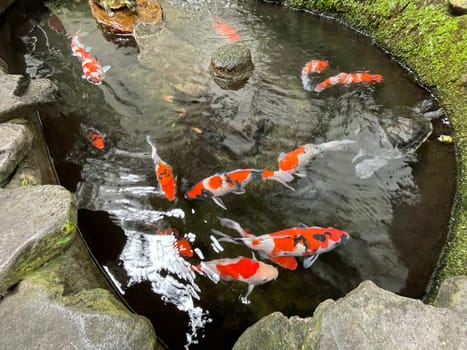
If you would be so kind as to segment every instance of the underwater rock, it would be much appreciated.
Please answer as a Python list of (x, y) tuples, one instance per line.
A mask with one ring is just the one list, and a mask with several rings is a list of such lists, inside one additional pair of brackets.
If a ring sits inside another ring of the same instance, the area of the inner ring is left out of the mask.
[(158, 24), (162, 19), (162, 10), (160, 4), (155, 0), (136, 0), (136, 10), (133, 11), (127, 7), (125, 0), (111, 0), (114, 15), (112, 17), (94, 0), (89, 0), (89, 4), (93, 15), (99, 24), (100, 24), (107, 30), (114, 34), (132, 34), (134, 28), (137, 23)]
[(8, 7), (14, 3), (14, 0), (0, 0), (0, 14), (2, 14)]
[(42, 104), (49, 103), (55, 101), (57, 88), (49, 79), (33, 79), (31, 80), (21, 75), (0, 74), (0, 94), (2, 97), (0, 100), (0, 122), (4, 121), (33, 112)]
[(250, 76), (253, 69), (253, 64), (250, 50), (239, 43), (231, 43), (222, 46), (212, 53), (210, 68), (213, 74), (215, 82), (223, 89), (237, 89), (243, 86)]
[(449, 0), (449, 6), (453, 14), (458, 15), (467, 14), (467, 1), (465, 0)]
[[(467, 321), (467, 315), (462, 309), (438, 307), (423, 304), (421, 301), (400, 296), (380, 288), (370, 281), (364, 281), (356, 289), (337, 301), (327, 300), (321, 303), (315, 311), (312, 318), (286, 317), (276, 312), (264, 318), (246, 330), (234, 345), (233, 350), (260, 349), (415, 349), (467, 349), (467, 338), (459, 335), (465, 334), (465, 325)], [(465, 299), (454, 297), (465, 305)], [(465, 295), (465, 281), (462, 293), (456, 295)], [(459, 293), (459, 288), (454, 288), (452, 293)], [(452, 294), (446, 299), (453, 299)]]
[(9, 123), (0, 124), (0, 186), (3, 186), (14, 171), (18, 164), (21, 162), (28, 152), (31, 146), (33, 138), (32, 134), (24, 125)]
[(75, 233), (76, 227), (77, 214), (73, 195), (62, 187), (58, 186), (44, 185), (46, 186), (29, 186), (10, 190), (4, 189), (0, 191), (0, 295), (5, 294), (8, 289), (19, 281), (27, 274), (37, 269), (51, 258), (59, 254), (68, 244)]

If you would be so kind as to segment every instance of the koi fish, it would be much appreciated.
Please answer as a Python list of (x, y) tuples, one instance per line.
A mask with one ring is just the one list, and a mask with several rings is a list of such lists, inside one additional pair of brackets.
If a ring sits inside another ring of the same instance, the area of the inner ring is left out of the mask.
[(314, 87), (313, 91), (320, 92), (335, 85), (340, 84), (347, 85), (351, 84), (364, 83), (378, 83), (383, 81), (382, 75), (376, 74), (372, 74), (364, 72), (360, 72), (358, 73), (341, 73), (335, 76), (333, 76), (319, 83)]
[(106, 135), (100, 132), (96, 129), (90, 127), (86, 129), (86, 136), (87, 138), (96, 149), (101, 150), (105, 148), (105, 143), (104, 139)]
[(85, 54), (90, 51), (90, 48), (86, 48), (80, 41), (79, 32), (77, 32), (72, 36), (71, 45), (72, 55), (78, 57), (82, 60)]
[(329, 65), (329, 61), (325, 60), (312, 60), (308, 62), (307, 62), (303, 68), (302, 70), (302, 74), (307, 75), (314, 73), (319, 73), (326, 69)]
[(149, 144), (152, 150), (151, 157), (153, 160), (155, 167), (155, 171), (160, 189), (165, 198), (172, 202), (175, 198), (176, 192), (176, 179), (174, 176), (172, 168), (165, 162), (159, 157), (155, 144), (152, 141), (151, 137), (147, 134), (146, 139), (147, 143)]
[(184, 237), (180, 238), (179, 232), (175, 229), (170, 227), (168, 228), (163, 230), (159, 230), (159, 234), (162, 235), (172, 235), (176, 238), (176, 242), (174, 246), (182, 257), (192, 257), (194, 253), (192, 247), (191, 243)]
[(356, 142), (354, 141), (345, 139), (338, 141), (332, 141), (320, 144), (305, 144), (287, 153), (281, 152), (278, 158), (279, 172), (285, 172), (290, 174), (294, 174), (300, 177), (307, 176), (301, 172), (303, 168), (307, 164), (313, 159), (321, 155), (327, 151), (333, 151), (342, 149), (345, 146)]
[(309, 75), (313, 73), (319, 73), (326, 69), (330, 63), (326, 60), (312, 60), (308, 62), (307, 62), (303, 68), (302, 69), (301, 73), (301, 77), (303, 88), (307, 91), (312, 91), (312, 83), (310, 78)]
[(241, 298), (242, 302), (246, 304), (249, 303), (248, 298), (255, 286), (264, 284), (278, 278), (278, 270), (271, 265), (258, 261), (254, 259), (241, 256), (236, 258), (227, 258), (208, 261), (192, 267), (194, 270), (201, 274), (207, 275), (211, 279), (216, 282), (220, 279), (226, 281), (238, 281), (248, 283), (248, 290), (245, 296)]
[(236, 30), (232, 27), (219, 19), (215, 19), (212, 23), (213, 28), (217, 31), (217, 33), (224, 36), (231, 42), (238, 42), (240, 39), (240, 37)]
[(213, 175), (202, 180), (185, 193), (185, 198), (190, 200), (197, 199), (211, 199), (218, 205), (225, 210), (227, 209), (222, 201), (219, 197), (229, 193), (240, 194), (245, 193), (245, 186), (253, 180), (274, 180), (282, 184), (292, 190), (295, 190), (285, 183), (293, 180), (293, 176), (287, 173), (268, 170), (242, 169), (238, 169), (227, 173)]
[[(212, 229), (212, 232), (222, 237), (218, 241), (226, 241), (239, 244), (242, 243), (251, 249), (259, 252), (264, 257), (269, 259), (285, 268), (295, 269), (294, 264), (290, 262), (290, 257), (304, 257), (303, 264), (303, 268), (309, 268), (321, 254), (328, 252), (337, 246), (346, 242), (350, 237), (348, 233), (331, 227), (326, 228), (318, 227), (308, 227), (302, 224), (298, 227), (289, 228), (272, 233), (256, 236), (243, 229), (238, 223), (232, 220), (224, 218), (220, 218), (220, 222), (222, 226), (235, 230), (243, 237), (239, 238), (233, 238), (217, 230)], [(282, 260), (277, 257), (289, 257), (289, 259)]]
[(78, 31), (73, 35), (71, 43), (72, 55), (80, 58), (82, 66), (83, 73), (82, 78), (95, 85), (100, 85), (105, 76), (105, 73), (112, 67), (109, 65), (101, 66), (99, 62), (89, 53), (91, 49), (83, 45), (80, 41)]

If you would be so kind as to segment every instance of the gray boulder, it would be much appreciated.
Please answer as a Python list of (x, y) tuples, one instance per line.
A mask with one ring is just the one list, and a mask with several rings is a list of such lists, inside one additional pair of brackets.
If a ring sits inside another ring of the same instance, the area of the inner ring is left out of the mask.
[[(444, 303), (450, 308), (427, 306), (420, 301), (400, 296), (380, 288), (370, 281), (365, 281), (345, 297), (336, 301), (328, 300), (320, 304), (315, 311), (313, 318), (302, 319), (297, 317), (288, 318), (279, 313), (275, 313), (266, 317), (245, 331), (234, 346), (233, 350), (246, 349), (354, 349), (411, 349), (415, 350), (430, 349), (467, 349), (467, 313), (461, 312), (465, 306), (466, 300), (459, 301), (459, 296), (465, 295), (465, 276), (463, 282), (449, 282), (457, 287), (443, 290), (448, 295), (441, 300), (452, 300)], [(453, 290), (456, 297), (451, 295), (449, 290)]]
[(33, 138), (32, 134), (24, 125), (9, 123), (0, 124), (0, 186), (4, 185), (15, 169), (25, 156), (29, 150), (31, 146)]
[(433, 303), (434, 306), (438, 307), (442, 307), (449, 308), (462, 314), (467, 315), (467, 278), (464, 276), (458, 276), (447, 279), (443, 282), (440, 287), (437, 295)]
[(37, 109), (41, 104), (53, 102), (55, 99), (55, 94), (57, 89), (53, 83), (47, 79), (35, 79), (31, 80), (21, 75), (0, 74), (0, 94), (2, 97), (0, 100), (0, 122), (8, 120), (21, 115), (29, 114)]
[(462, 15), (467, 13), (467, 0), (448, 0), (449, 5), (452, 12), (457, 15)]
[(61, 186), (44, 185), (46, 186), (31, 186), (9, 190), (5, 189), (0, 190), (0, 295), (4, 295), (10, 287), (17, 283), (27, 274), (37, 269), (46, 262), (61, 252), (67, 247), (76, 230), (77, 213), (73, 195)]
[(52, 273), (37, 273), (21, 282), (15, 293), (8, 296), (3, 300), (0, 306), (0, 335), (3, 350), (40, 349), (44, 350), (67, 349), (111, 350), (116, 349), (123, 350), (127, 349), (150, 350), (155, 349), (156, 341), (154, 331), (147, 319), (130, 313), (125, 308), (109, 291), (97, 288), (90, 290), (86, 290), (76, 294), (69, 294), (65, 287), (57, 282), (57, 276)]

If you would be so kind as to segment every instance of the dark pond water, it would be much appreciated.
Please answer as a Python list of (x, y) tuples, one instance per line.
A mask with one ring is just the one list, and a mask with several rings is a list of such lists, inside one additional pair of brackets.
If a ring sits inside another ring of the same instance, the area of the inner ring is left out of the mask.
[[(430, 97), (426, 91), (415, 84), (413, 77), (367, 39), (335, 23), (311, 15), (255, 1), (161, 1), (165, 18), (164, 28), (138, 50), (122, 40), (109, 41), (98, 28), (85, 1), (53, 1), (47, 7), (23, 3), (16, 4), (1, 20), (0, 55), (9, 61), (11, 71), (54, 80), (61, 93), (59, 104), (42, 110), (46, 135), (62, 184), (77, 195), (80, 228), (92, 252), (119, 293), (133, 310), (150, 318), (160, 339), (170, 348), (229, 348), (244, 329), (271, 312), (280, 311), (287, 315), (310, 316), (317, 305), (326, 298), (340, 298), (367, 278), (380, 286), (407, 296), (422, 298), (446, 235), (454, 188), (455, 162), (452, 146), (440, 144), (435, 137), (450, 132), (447, 120), (434, 119), (432, 136), (415, 151), (390, 142), (388, 125), (399, 117), (420, 120), (413, 107)], [(247, 305), (240, 302), (248, 286), (237, 282), (215, 282), (193, 274), (189, 265), (201, 262), (199, 253), (187, 259), (176, 254), (173, 237), (157, 233), (170, 226), (189, 239), (206, 260), (252, 254), (246, 247), (222, 242), (223, 252), (214, 249), (211, 228), (235, 234), (219, 225), (217, 217), (228, 217), (257, 235), (303, 224), (311, 226), (331, 226), (350, 232), (351, 241), (322, 256), (307, 270), (300, 265), (296, 271), (280, 270), (278, 280), (255, 288)], [(341, 150), (327, 153), (306, 166), (307, 176), (291, 182), (295, 193), (276, 183), (249, 184), (245, 195), (224, 195), (227, 212), (211, 201), (186, 201), (182, 192), (206, 176), (239, 168), (277, 168), (277, 155), (307, 143), (318, 143), (349, 138), (356, 143)], [(208, 68), (211, 52), (228, 41), (212, 28), (214, 19), (220, 19), (236, 28), (243, 44), (251, 50), (255, 68), (247, 84), (237, 91), (223, 90), (212, 81)], [(302, 66), (312, 58), (329, 60), (330, 66), (322, 75), (323, 79), (341, 72), (369, 71), (384, 75), (384, 84), (374, 85), (337, 86), (319, 94), (304, 91), (300, 77)], [(103, 84), (97, 87), (81, 79), (81, 63), (71, 55), (69, 36), (81, 28), (83, 44), (90, 47), (101, 63), (112, 65)], [(178, 178), (178, 199), (170, 203), (159, 194), (146, 140), (147, 133), (155, 139), (160, 156), (172, 166)], [(105, 149), (94, 149), (83, 131), (90, 126), (105, 134)], [(174, 95), (173, 103), (165, 102), (164, 95)], [(186, 116), (179, 116), (179, 108), (185, 108)]]

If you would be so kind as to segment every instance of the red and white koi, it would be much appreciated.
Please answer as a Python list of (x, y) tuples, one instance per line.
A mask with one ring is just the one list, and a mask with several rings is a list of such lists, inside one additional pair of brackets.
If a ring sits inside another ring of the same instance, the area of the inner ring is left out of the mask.
[(378, 74), (372, 74), (365, 72), (360, 72), (356, 73), (340, 73), (337, 75), (330, 77), (323, 81), (317, 84), (312, 90), (316, 92), (320, 92), (326, 89), (339, 84), (342, 85), (346, 85), (362, 83), (379, 83), (383, 81), (383, 76)]
[(243, 229), (238, 223), (232, 220), (224, 218), (220, 218), (220, 223), (225, 227), (231, 228), (239, 233), (243, 237), (239, 238), (233, 238), (219, 231), (213, 229), (212, 232), (222, 237), (218, 241), (228, 241), (234, 243), (242, 243), (251, 249), (259, 252), (263, 256), (270, 259), (282, 267), (293, 270), (297, 267), (290, 261), (290, 257), (304, 257), (303, 264), (304, 268), (308, 268), (315, 262), (319, 255), (330, 251), (339, 245), (345, 243), (350, 237), (348, 233), (331, 227), (326, 228), (318, 227), (308, 227), (304, 225), (297, 227), (290, 228), (267, 234), (256, 236)]
[(320, 144), (305, 144), (287, 153), (281, 152), (278, 158), (279, 172), (284, 172), (302, 177), (306, 175), (302, 171), (305, 166), (313, 159), (321, 155), (327, 151), (333, 151), (342, 149), (345, 146), (354, 143), (356, 141), (344, 139), (345, 140), (333, 141)]
[(97, 85), (101, 84), (106, 72), (111, 68), (110, 65), (101, 66), (101, 65), (90, 53), (90, 48), (85, 47), (80, 41), (78, 31), (72, 36), (71, 47), (73, 56), (79, 57), (81, 61), (83, 73), (82, 77), (91, 83)]
[(87, 138), (90, 142), (96, 149), (101, 150), (105, 148), (105, 143), (104, 138), (105, 140), (105, 134), (101, 133), (101, 132), (94, 128), (88, 127), (86, 130), (86, 136)]
[(312, 91), (313, 89), (311, 80), (309, 76), (311, 74), (316, 73), (320, 73), (328, 67), (329, 63), (327, 60), (312, 60), (308, 62), (307, 62), (304, 67), (303, 67), (301, 72), (301, 76), (303, 87), (304, 89), (308, 91)]
[(147, 134), (146, 139), (147, 143), (149, 144), (152, 150), (151, 157), (153, 160), (158, 183), (161, 191), (164, 197), (171, 201), (175, 200), (176, 190), (176, 178), (170, 165), (163, 161), (159, 156), (155, 145), (152, 141), (151, 137)]
[(237, 42), (240, 40), (240, 36), (236, 30), (231, 26), (225, 23), (219, 19), (214, 19), (212, 23), (213, 28), (216, 30), (218, 34), (222, 35), (227, 38), (230, 42)]
[(253, 258), (248, 258), (241, 256), (236, 258), (227, 258), (208, 261), (192, 267), (193, 269), (199, 273), (207, 276), (216, 283), (220, 280), (229, 281), (238, 281), (248, 283), (248, 290), (245, 296), (241, 298), (242, 302), (246, 304), (249, 303), (248, 298), (255, 286), (264, 284), (278, 278), (278, 271), (274, 266), (258, 261)]
[(176, 241), (174, 245), (175, 248), (181, 256), (186, 257), (192, 257), (194, 253), (190, 241), (185, 237), (180, 237), (178, 230), (170, 227), (162, 230), (158, 230), (159, 235), (173, 235), (176, 239)]
[(293, 180), (293, 176), (287, 173), (268, 170), (244, 169), (238, 169), (227, 173), (213, 175), (202, 180), (185, 193), (185, 198), (190, 200), (197, 199), (203, 200), (206, 199), (211, 199), (222, 208), (226, 210), (226, 206), (219, 197), (229, 193), (240, 194), (245, 193), (245, 186), (253, 180), (274, 180), (282, 184), (292, 190), (295, 190), (285, 183)]

